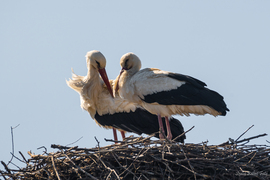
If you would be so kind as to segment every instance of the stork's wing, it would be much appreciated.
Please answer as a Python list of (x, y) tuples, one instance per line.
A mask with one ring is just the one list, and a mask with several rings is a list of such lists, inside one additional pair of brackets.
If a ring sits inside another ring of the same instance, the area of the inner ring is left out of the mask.
[[(140, 135), (142, 133), (150, 135), (151, 134), (156, 133), (156, 137), (159, 138), (159, 134), (157, 133), (159, 131), (158, 117), (141, 108), (137, 108), (134, 112), (120, 112), (112, 114), (108, 114), (100, 115), (96, 112), (95, 119), (100, 125), (113, 127), (117, 129), (135, 133)], [(180, 121), (174, 118), (171, 118), (170, 122), (172, 134), (174, 138), (183, 133), (184, 129)], [(185, 135), (180, 137), (177, 141), (182, 142), (184, 142), (185, 136)], [(165, 118), (162, 118), (163, 122), (164, 127), (165, 125)]]
[(205, 87), (206, 85), (205, 83), (199, 80), (192, 77), (180, 74), (172, 73), (155, 69), (145, 69), (140, 71), (133, 76), (130, 83), (133, 83), (133, 86), (136, 87), (136, 93), (144, 102), (151, 103), (157, 103), (163, 105), (205, 105), (210, 107), (221, 113), (222, 115), (226, 115), (226, 111), (229, 111), (224, 101), (222, 96), (218, 93)]

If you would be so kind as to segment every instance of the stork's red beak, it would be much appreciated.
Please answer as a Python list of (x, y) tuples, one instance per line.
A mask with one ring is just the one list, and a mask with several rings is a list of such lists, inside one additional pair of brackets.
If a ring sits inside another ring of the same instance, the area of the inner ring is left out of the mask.
[(119, 82), (121, 74), (123, 73), (125, 69), (123, 68), (122, 68), (118, 77), (116, 84), (115, 92), (117, 92), (119, 89)]
[(101, 75), (102, 78), (108, 89), (108, 90), (113, 98), (114, 98), (112, 88), (109, 82), (105, 68), (101, 69), (98, 70), (100, 75)]

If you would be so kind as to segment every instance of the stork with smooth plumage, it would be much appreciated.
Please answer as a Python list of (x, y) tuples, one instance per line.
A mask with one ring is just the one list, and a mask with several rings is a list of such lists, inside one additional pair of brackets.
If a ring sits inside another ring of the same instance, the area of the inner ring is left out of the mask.
[[(220, 115), (225, 116), (227, 111), (229, 111), (221, 95), (216, 92), (205, 87), (205, 83), (199, 80), (189, 76), (170, 72), (152, 68), (148, 68), (141, 70), (141, 62), (138, 56), (133, 53), (127, 53), (121, 57), (120, 64), (122, 68), (119, 75), (115, 86), (114, 87), (114, 92), (118, 92), (121, 98), (125, 99), (131, 102), (138, 103), (147, 110), (152, 113), (158, 115), (158, 120), (161, 130), (164, 131), (163, 125), (160, 118), (165, 117), (168, 134), (168, 139), (172, 138), (170, 131), (169, 119), (171, 116), (176, 114), (189, 116), (191, 114), (199, 115), (210, 114), (214, 116)], [(160, 138), (164, 138), (162, 134), (160, 134)]]
[[(112, 86), (114, 85), (114, 81), (112, 80), (109, 81), (105, 70), (106, 60), (102, 53), (94, 50), (87, 53), (86, 58), (88, 71), (87, 76), (80, 76), (73, 73), (72, 78), (67, 82), (68, 86), (78, 92), (80, 96), (81, 106), (84, 110), (88, 111), (91, 116), (95, 121), (98, 125), (108, 129), (113, 129), (114, 139), (116, 142), (117, 140), (116, 128), (121, 132), (122, 138), (125, 138), (125, 132), (131, 132), (139, 134), (145, 133), (146, 134), (152, 134), (159, 131), (159, 125), (156, 121), (157, 116), (150, 113), (137, 104), (123, 99), (116, 93), (115, 97), (113, 98)], [(184, 132), (182, 125), (177, 119), (174, 119), (169, 123), (176, 128), (172, 129), (173, 137), (176, 137)], [(177, 140), (184, 143), (185, 136), (182, 136)], [(164, 124), (166, 119), (163, 119)]]

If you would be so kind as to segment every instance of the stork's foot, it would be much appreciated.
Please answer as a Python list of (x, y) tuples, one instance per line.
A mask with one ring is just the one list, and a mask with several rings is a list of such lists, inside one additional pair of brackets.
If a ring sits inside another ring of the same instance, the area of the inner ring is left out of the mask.
[(167, 129), (167, 139), (170, 140), (172, 139), (172, 135), (170, 126), (169, 119), (166, 115), (165, 117), (165, 121)]
[[(118, 141), (116, 129), (114, 127), (113, 130), (114, 141)], [(114, 143), (117, 144), (117, 142)]]
[(172, 134), (171, 133), (167, 135), (167, 139), (170, 140), (172, 140)]
[(160, 131), (161, 131), (159, 135), (160, 139), (165, 139), (163, 134), (165, 134), (163, 125), (161, 116), (158, 114), (158, 120)]
[(163, 140), (165, 139), (162, 133), (159, 133), (159, 137), (162, 141)]
[(122, 139), (124, 142), (125, 138), (125, 132), (123, 131), (121, 131)]

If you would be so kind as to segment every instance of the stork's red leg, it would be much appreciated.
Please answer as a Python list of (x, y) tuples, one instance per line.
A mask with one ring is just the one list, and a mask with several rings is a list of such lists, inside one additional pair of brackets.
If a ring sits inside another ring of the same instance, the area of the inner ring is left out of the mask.
[[(159, 126), (162, 132), (165, 134), (163, 125), (161, 116), (158, 114), (158, 118)], [(164, 137), (162, 133), (159, 134), (160, 139), (164, 139)]]
[(122, 138), (124, 141), (125, 137), (125, 132), (123, 131), (121, 131)]
[[(116, 129), (114, 127), (113, 130), (114, 141), (118, 141)], [(116, 145), (116, 142), (115, 143)]]
[(169, 121), (168, 117), (166, 115), (165, 120), (165, 121), (167, 129), (167, 137), (170, 141), (172, 139), (172, 135)]

